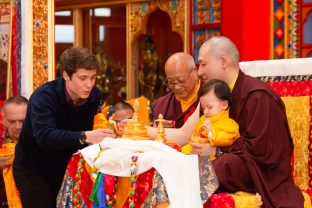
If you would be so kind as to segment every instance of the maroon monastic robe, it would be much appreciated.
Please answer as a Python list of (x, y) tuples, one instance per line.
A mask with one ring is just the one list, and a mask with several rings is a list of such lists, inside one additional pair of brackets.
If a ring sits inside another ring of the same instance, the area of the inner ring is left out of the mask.
[(233, 103), (230, 109), (230, 117), (239, 124), (241, 137), (230, 147), (222, 148), (224, 155), (213, 162), (216, 173), (220, 183), (220, 191), (234, 192), (238, 191), (257, 192), (261, 195), (263, 202), (263, 207), (270, 208), (299, 208), (304, 206), (304, 199), (300, 191), (291, 178), (291, 159), (293, 148), (293, 144), (289, 129), (283, 102), (270, 86), (263, 82), (247, 75), (240, 71), (232, 93)]
[(183, 126), (184, 123), (189, 117), (195, 111), (199, 101), (199, 97), (185, 112), (182, 112), (182, 108), (180, 102), (176, 99), (174, 93), (170, 92), (165, 95), (159, 98), (152, 103), (152, 104), (154, 119), (157, 119), (159, 114), (161, 113), (162, 114), (164, 119), (169, 120), (174, 120), (175, 122), (175, 128), (179, 128)]

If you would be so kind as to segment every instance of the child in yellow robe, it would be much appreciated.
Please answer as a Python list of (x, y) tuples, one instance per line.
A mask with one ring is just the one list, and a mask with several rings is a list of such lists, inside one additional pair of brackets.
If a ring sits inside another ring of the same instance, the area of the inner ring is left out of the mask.
[[(191, 139), (192, 142), (203, 143), (209, 143), (213, 146), (221, 147), (228, 146), (232, 145), (236, 139), (240, 137), (239, 130), (239, 126), (233, 119), (229, 118), (229, 109), (231, 102), (231, 91), (228, 85), (224, 82), (220, 80), (211, 80), (202, 87), (200, 94), (200, 99), (201, 107), (203, 111), (204, 115), (200, 117), (197, 123), (192, 136)], [(186, 154), (192, 154), (192, 147), (188, 144), (182, 148), (182, 152)]]

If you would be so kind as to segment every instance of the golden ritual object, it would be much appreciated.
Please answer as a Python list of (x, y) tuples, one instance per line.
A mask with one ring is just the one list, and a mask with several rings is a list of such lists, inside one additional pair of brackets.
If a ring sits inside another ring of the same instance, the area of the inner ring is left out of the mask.
[[(195, 127), (194, 133), (192, 135), (190, 140), (191, 142), (204, 144), (209, 143), (208, 133), (203, 125), (204, 121), (203, 123)], [(206, 121), (208, 120), (210, 122), (207, 118)]]
[(110, 129), (112, 129), (117, 138), (120, 138), (122, 136), (118, 129), (118, 127), (116, 121), (114, 119), (114, 113), (113, 115), (109, 117), (108, 123), (110, 127)]
[(164, 122), (163, 115), (161, 114), (159, 114), (158, 119), (155, 121), (158, 122), (158, 126), (156, 136), (155, 141), (160, 142), (164, 144), (168, 143), (167, 142), (165, 138), (165, 130), (163, 126), (163, 120)]
[(203, 138), (199, 136), (192, 136), (191, 139), (192, 142), (197, 143), (205, 144), (209, 142), (209, 139), (207, 138)]
[(134, 105), (134, 111), (132, 119), (129, 121), (127, 123), (124, 129), (124, 134), (123, 132), (122, 138), (130, 139), (135, 140), (149, 140), (150, 138), (148, 134), (147, 135), (147, 130), (144, 124), (138, 121), (138, 113), (139, 101), (137, 100), (135, 100)]
[[(196, 134), (193, 134), (191, 137), (191, 141), (195, 143), (199, 143), (204, 144), (209, 143), (209, 138), (205, 137), (201, 137), (200, 134), (200, 133)], [(203, 132), (204, 131), (204, 127), (200, 127), (199, 132)]]

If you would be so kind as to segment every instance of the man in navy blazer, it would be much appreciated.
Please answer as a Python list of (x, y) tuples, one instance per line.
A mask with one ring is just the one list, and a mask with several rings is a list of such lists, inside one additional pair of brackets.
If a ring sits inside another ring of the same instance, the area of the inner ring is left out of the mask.
[(96, 79), (97, 71), (99, 64), (94, 55), (84, 48), (72, 48), (65, 51), (60, 58), (60, 65), (62, 73), (62, 77), (44, 84), (34, 91), (29, 100), (26, 118), (24, 122), (19, 140), (15, 150), (15, 157), (13, 165), (13, 172), (16, 185), (20, 193), (22, 204), (24, 208), (31, 207), (31, 208), (40, 207), (51, 208), (56, 206), (56, 200), (58, 192), (62, 182), (66, 167), (72, 154), (89, 144), (95, 144), (101, 142), (104, 137), (114, 137), (113, 131), (105, 129), (92, 130), (94, 116), (102, 102), (102, 98), (100, 90), (94, 86)]

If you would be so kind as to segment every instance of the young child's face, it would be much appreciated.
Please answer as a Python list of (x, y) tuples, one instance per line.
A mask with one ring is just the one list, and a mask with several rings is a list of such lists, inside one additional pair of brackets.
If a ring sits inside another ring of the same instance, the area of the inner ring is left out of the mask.
[(133, 111), (129, 109), (123, 109), (121, 110), (116, 110), (115, 114), (114, 112), (114, 116), (113, 120), (117, 123), (118, 131), (122, 134), (124, 130), (124, 124), (120, 122), (126, 119), (131, 119), (133, 115)]
[(201, 97), (200, 98), (201, 107), (203, 108), (204, 114), (206, 117), (210, 117), (214, 116), (228, 108), (228, 101), (224, 100), (219, 100), (221, 99), (217, 98), (214, 92), (214, 90), (210, 90), (210, 91)]

